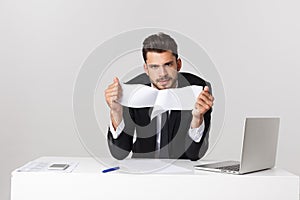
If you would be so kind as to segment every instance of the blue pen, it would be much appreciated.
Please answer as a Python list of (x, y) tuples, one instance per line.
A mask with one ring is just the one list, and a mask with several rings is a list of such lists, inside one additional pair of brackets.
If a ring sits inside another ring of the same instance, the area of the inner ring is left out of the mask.
[(114, 168), (109, 168), (102, 171), (102, 173), (105, 173), (113, 171), (120, 169), (120, 167), (112, 167)]

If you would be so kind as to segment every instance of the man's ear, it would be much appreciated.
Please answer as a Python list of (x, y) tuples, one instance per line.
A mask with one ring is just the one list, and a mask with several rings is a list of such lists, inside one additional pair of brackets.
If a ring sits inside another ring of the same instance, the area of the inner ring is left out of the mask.
[(177, 71), (181, 71), (180, 70), (182, 66), (182, 62), (180, 58), (178, 58), (176, 62), (177, 64)]
[(144, 69), (145, 73), (149, 76), (148, 68), (145, 62), (144, 65)]

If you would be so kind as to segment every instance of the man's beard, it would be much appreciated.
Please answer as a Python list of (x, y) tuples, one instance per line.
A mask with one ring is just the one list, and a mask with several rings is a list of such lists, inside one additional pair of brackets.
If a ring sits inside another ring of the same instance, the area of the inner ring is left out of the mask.
[(170, 88), (175, 84), (176, 80), (175, 80), (171, 77), (167, 75), (166, 76), (159, 78), (154, 81), (151, 79), (150, 80), (154, 87), (158, 89), (168, 89), (166, 88), (160, 88), (157, 83), (161, 82), (162, 81), (171, 81), (172, 84), (171, 84)]

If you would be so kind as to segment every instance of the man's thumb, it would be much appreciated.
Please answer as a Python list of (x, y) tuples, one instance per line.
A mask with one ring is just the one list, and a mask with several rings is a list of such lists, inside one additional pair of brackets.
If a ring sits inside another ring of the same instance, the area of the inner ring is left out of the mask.
[(119, 81), (118, 77), (114, 77), (113, 81), (115, 82), (113, 83), (119, 83)]
[(207, 86), (205, 86), (204, 89), (204, 91), (209, 91), (209, 87)]

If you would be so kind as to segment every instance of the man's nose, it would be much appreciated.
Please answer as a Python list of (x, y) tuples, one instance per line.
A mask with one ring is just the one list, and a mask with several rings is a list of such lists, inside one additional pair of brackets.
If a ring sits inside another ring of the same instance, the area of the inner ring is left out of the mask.
[(163, 76), (167, 74), (167, 71), (165, 66), (160, 66), (159, 69), (159, 75)]

